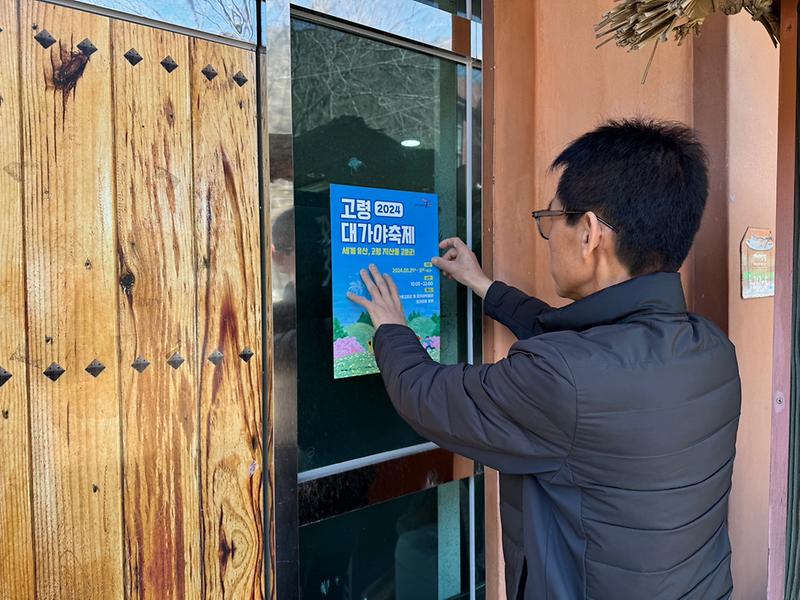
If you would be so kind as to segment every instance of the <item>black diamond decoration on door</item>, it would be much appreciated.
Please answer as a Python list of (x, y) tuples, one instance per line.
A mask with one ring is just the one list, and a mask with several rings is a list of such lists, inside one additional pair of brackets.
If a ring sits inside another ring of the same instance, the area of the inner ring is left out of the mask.
[(249, 347), (245, 347), (239, 355), (241, 359), (245, 361), (246, 363), (249, 362), (254, 355), (254, 351), (250, 348)]
[(56, 42), (56, 39), (45, 29), (42, 30), (33, 37), (44, 49), (48, 48)]
[(134, 48), (132, 48), (124, 54), (124, 58), (132, 65), (135, 66), (144, 59)]
[(141, 374), (151, 363), (141, 356), (136, 358), (134, 362), (130, 365)]
[(0, 387), (2, 387), (12, 376), (12, 374), (4, 369), (5, 368), (0, 367)]
[(179, 354), (175, 353), (167, 361), (170, 366), (174, 369), (178, 369), (186, 360)]
[(208, 358), (209, 361), (216, 366), (220, 364), (223, 359), (223, 355), (219, 350), (215, 350)]
[(211, 64), (207, 64), (201, 71), (204, 76), (210, 81), (214, 79), (218, 74)]
[(94, 359), (85, 369), (91, 375), (96, 378), (106, 367), (98, 360)]
[(240, 87), (244, 85), (248, 80), (244, 74), (240, 71), (239, 70), (232, 78)]
[(77, 47), (86, 57), (92, 56), (91, 55), (98, 50), (89, 39), (86, 38), (78, 44)]
[(61, 366), (54, 362), (42, 373), (54, 382), (66, 371)]
[(179, 67), (175, 60), (171, 56), (167, 56), (160, 63), (168, 73), (170, 73)]

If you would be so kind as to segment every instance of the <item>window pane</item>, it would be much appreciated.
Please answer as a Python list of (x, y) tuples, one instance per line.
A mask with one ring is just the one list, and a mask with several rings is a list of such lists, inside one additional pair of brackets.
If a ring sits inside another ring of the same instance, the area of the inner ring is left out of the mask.
[(415, 1), (425, 4), (462, 16), (466, 16), (466, 4), (467, 0), (417, 0)]
[(300, 528), (300, 576), (301, 598), (349, 599), (380, 598), (403, 600), (452, 599), (469, 598), (469, 541), (468, 480), (453, 482)]
[[(296, 283), (287, 282), (283, 294), (296, 294), (297, 313), (299, 469), (304, 470), (423, 442), (397, 415), (388, 400), (379, 374), (333, 380), (331, 301), (329, 187), (331, 183), (438, 193), (440, 236), (465, 236), (464, 109), (465, 68), (449, 61), (296, 19), (292, 23), (292, 59), (296, 248)], [(442, 363), (454, 363), (466, 355), (464, 295), (451, 280), (442, 280), (441, 331)]]
[(256, 42), (255, 29), (256, 0), (158, 0), (154, 1), (142, 0), (92, 0), (88, 3), (134, 15), (210, 33), (254, 43)]

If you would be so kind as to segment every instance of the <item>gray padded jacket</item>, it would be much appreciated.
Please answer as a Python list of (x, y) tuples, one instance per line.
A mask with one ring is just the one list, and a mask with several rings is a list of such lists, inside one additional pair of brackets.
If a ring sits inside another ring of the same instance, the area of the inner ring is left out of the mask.
[(441, 446), (499, 470), (507, 597), (540, 600), (728, 599), (732, 591), (727, 511), (740, 407), (740, 382), (734, 346), (712, 322), (688, 313), (678, 273), (658, 273), (632, 279), (556, 310), (512, 287), (495, 281), (485, 297), (484, 312), (510, 329), (519, 338), (505, 358), (494, 364), (443, 366), (431, 360), (409, 327), (382, 325), (375, 336), (376, 357), (388, 392), (399, 414), (422, 435)]

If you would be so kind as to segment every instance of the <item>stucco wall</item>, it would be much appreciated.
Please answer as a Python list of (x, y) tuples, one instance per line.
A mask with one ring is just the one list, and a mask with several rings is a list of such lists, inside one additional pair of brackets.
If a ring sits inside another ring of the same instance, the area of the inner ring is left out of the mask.
[(740, 288), (739, 246), (747, 226), (774, 228), (775, 216), (778, 73), (778, 53), (763, 30), (744, 15), (728, 18), (728, 135), (727, 146), (729, 270), (729, 335), (736, 346), (742, 381), (742, 405), (729, 514), (735, 599), (748, 600), (766, 597), (772, 358), (772, 299), (741, 300)]

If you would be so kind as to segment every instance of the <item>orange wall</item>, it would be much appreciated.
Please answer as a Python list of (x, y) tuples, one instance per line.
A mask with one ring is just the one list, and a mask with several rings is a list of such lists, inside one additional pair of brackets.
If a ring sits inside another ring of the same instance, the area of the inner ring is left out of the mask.
[(742, 300), (740, 293), (739, 246), (747, 226), (775, 228), (777, 141), (778, 53), (761, 27), (744, 15), (728, 18), (728, 137), (727, 141), (729, 285), (729, 335), (736, 346), (742, 381), (742, 405), (729, 514), (735, 599), (747, 600), (766, 596), (771, 403), (773, 298)]
[[(490, 265), (494, 276), (554, 303), (559, 303), (549, 273), (546, 243), (538, 237), (529, 211), (546, 206), (555, 190), (556, 177), (547, 173), (549, 163), (570, 140), (608, 118), (642, 115), (693, 123), (694, 116), (702, 117), (701, 133), (710, 137), (712, 179), (719, 181), (713, 201), (718, 214), (704, 226), (713, 232), (721, 226), (728, 234), (717, 235), (716, 256), (704, 249), (690, 259), (683, 273), (690, 307), (696, 295), (697, 305), (708, 306), (706, 295), (717, 293), (721, 313), (729, 312), (731, 337), (737, 346), (743, 381), (743, 405), (731, 506), (731, 531), (736, 598), (749, 599), (765, 595), (768, 497), (772, 300), (740, 300), (738, 246), (747, 225), (770, 226), (774, 224), (778, 56), (762, 28), (747, 17), (712, 17), (708, 23), (717, 29), (698, 54), (691, 39), (679, 48), (672, 42), (659, 47), (645, 86), (640, 82), (650, 51), (629, 53), (611, 44), (596, 50), (592, 26), (612, 1), (553, 2), (549, 0), (495, 0), (489, 3), (492, 51), (486, 58), (493, 80), (487, 91), (495, 125), (486, 131), (486, 148), (493, 148), (491, 163), (484, 166), (493, 173), (486, 237), (491, 239)], [(499, 547), (496, 475), (487, 475), (487, 584), (490, 598), (503, 598), (502, 557)], [(487, 359), (503, 357), (513, 338), (504, 328), (487, 324)], [(692, 273), (714, 272), (714, 264), (728, 272), (728, 300), (723, 286), (703, 286), (706, 275), (693, 286)], [(702, 81), (693, 80), (698, 59), (706, 62)], [(702, 94), (703, 110), (697, 110), (695, 93)], [(711, 83), (705, 79), (709, 73), (720, 76)]]

